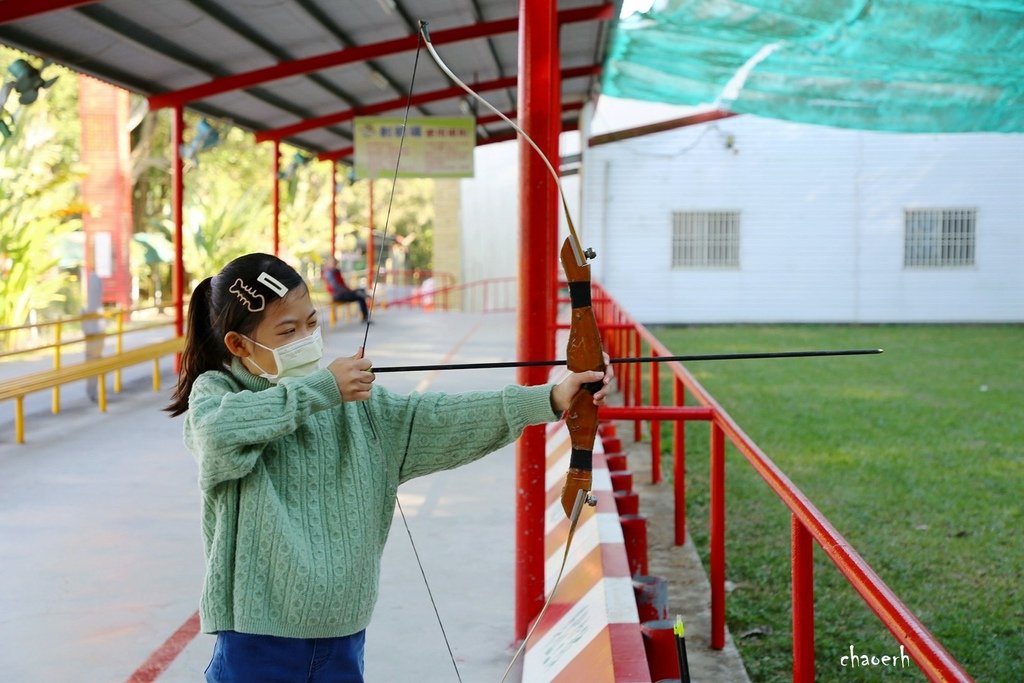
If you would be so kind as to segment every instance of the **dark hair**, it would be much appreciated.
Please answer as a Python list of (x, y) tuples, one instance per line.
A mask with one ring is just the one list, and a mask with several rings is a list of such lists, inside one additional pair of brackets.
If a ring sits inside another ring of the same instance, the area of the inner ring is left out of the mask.
[(185, 346), (182, 354), (179, 378), (171, 402), (165, 409), (173, 417), (186, 412), (192, 387), (198, 377), (206, 371), (223, 369), (231, 362), (231, 355), (223, 340), (230, 330), (249, 336), (263, 319), (269, 306), (282, 298), (279, 292), (259, 279), (262, 273), (266, 273), (290, 291), (301, 284), (305, 288), (304, 280), (293, 268), (275, 256), (262, 253), (253, 253), (235, 259), (226, 265), (217, 276), (206, 278), (195, 287), (189, 305)]

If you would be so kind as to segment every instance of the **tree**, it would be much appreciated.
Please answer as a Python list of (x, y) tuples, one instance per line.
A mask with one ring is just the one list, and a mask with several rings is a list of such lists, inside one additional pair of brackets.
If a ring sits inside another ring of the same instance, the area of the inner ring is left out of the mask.
[[(11, 97), (4, 108), (11, 126), (11, 136), (0, 145), (0, 325), (11, 326), (25, 323), (31, 311), (45, 309), (62, 298), (58, 293), (68, 283), (57, 267), (60, 259), (59, 248), (65, 235), (81, 228), (80, 214), (85, 208), (80, 205), (77, 182), (81, 175), (76, 166), (77, 154), (68, 154), (79, 134), (76, 106), (77, 90), (74, 77), (64, 69), (50, 65), (46, 70), (46, 78), (59, 77), (53, 88), (42, 90), (37, 101), (29, 105), (18, 105), (15, 97)], [(0, 48), (0, 62), (7, 63), (19, 58), (38, 61), (14, 50)]]

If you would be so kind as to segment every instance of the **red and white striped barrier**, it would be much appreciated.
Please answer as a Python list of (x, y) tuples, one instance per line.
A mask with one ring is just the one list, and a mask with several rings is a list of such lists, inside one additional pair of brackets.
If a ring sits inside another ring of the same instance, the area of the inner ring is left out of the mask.
[[(530, 683), (549, 681), (579, 682), (651, 683), (621, 526), (602, 446), (598, 437), (595, 447), (593, 466), (593, 491), (598, 501), (596, 508), (583, 507), (562, 578), (553, 601), (532, 635), (525, 654), (522, 681)], [(547, 431), (547, 502), (545, 527), (546, 545), (545, 590), (549, 595), (562, 561), (569, 525), (559, 500), (571, 450), (569, 436), (561, 422)]]

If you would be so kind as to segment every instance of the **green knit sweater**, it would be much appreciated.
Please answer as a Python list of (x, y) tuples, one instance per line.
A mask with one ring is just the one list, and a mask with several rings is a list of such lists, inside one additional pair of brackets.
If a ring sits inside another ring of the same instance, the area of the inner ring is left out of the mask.
[(375, 385), (365, 411), (358, 403), (343, 401), (333, 377), (326, 368), (303, 378), (284, 379), (276, 386), (246, 371), (236, 358), (230, 372), (210, 371), (198, 377), (191, 392), (184, 428), (185, 443), (198, 462), (202, 504), (202, 526), (207, 566), (200, 611), (203, 632), (226, 630), (290, 637), (336, 637), (358, 632), (368, 625), (377, 596), (381, 557), (392, 519), (399, 484), (412, 478), (466, 464), (515, 440), (525, 426), (556, 420), (550, 404), (551, 386), (509, 386), (498, 392), (432, 393), (401, 396)]

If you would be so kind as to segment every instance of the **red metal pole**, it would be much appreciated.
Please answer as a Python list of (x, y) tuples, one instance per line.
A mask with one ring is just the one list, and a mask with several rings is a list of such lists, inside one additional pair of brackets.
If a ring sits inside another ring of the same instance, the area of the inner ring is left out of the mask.
[[(673, 461), (675, 524), (675, 545), (684, 545), (686, 538), (685, 451), (685, 421), (675, 421), (673, 425)], [(681, 407), (685, 405), (685, 388), (681, 380), (676, 379), (673, 384), (673, 406)]]
[[(174, 244), (175, 258), (172, 279), (172, 291), (175, 309), (175, 336), (182, 336), (184, 332), (184, 298), (185, 276), (183, 257), (183, 163), (180, 152), (183, 142), (184, 119), (182, 106), (175, 106), (173, 115), (172, 136), (172, 213), (174, 228)], [(176, 369), (179, 369), (180, 355), (176, 355)]]
[(814, 620), (813, 574), (813, 537), (794, 513), (791, 517), (792, 584), (793, 676), (794, 683), (812, 683), (815, 679)]
[(723, 649), (725, 642), (725, 491), (724, 433), (716, 420), (711, 424), (710, 507), (710, 566), (711, 608), (711, 648), (718, 650)]
[[(621, 368), (623, 404), (628, 406), (632, 404), (631, 379), (633, 368), (633, 364), (625, 363)], [(630, 340), (631, 338), (627, 329), (622, 329), (620, 333), (620, 344), (621, 352), (620, 357), (628, 357), (630, 353)], [(620, 322), (625, 324), (625, 316), (620, 314)]]
[[(662, 479), (661, 470), (661, 441), (660, 422), (651, 420), (650, 425), (651, 432), (652, 484), (660, 483)], [(652, 406), (658, 406), (660, 402), (659, 363), (650, 364), (651, 371), (650, 402)], [(657, 350), (652, 348), (651, 355), (657, 356)]]
[[(551, 196), (556, 187), (543, 162), (524, 141), (519, 142), (520, 200), (519, 290), (517, 356), (521, 360), (542, 359), (550, 346), (551, 288), (549, 275), (554, 257), (549, 241)], [(526, 429), (517, 444), (516, 573), (515, 633), (518, 640), (524, 638), (528, 627), (544, 604), (545, 429), (540, 425)], [(557, 29), (556, 3), (549, 0), (519, 0), (519, 70), (518, 101), (519, 123), (550, 158), (549, 139), (550, 79), (557, 62), (551, 52), (553, 43), (551, 33)], [(519, 384), (533, 385), (545, 382), (549, 371), (542, 368), (523, 368), (517, 372)]]
[[(638, 364), (634, 362), (633, 367), (634, 371), (633, 376), (634, 380), (633, 387), (634, 398), (633, 405), (640, 406), (642, 403), (642, 367)], [(641, 337), (637, 330), (632, 333), (635, 351), (635, 356), (638, 357), (642, 355)], [(641, 421), (637, 420), (634, 423), (634, 440), (638, 442), (642, 439)]]
[(273, 143), (273, 193), (272, 197), (273, 225), (273, 255), (278, 256), (280, 252), (279, 218), (280, 210), (280, 142), (276, 139)]
[(374, 208), (374, 180), (372, 177), (367, 179), (369, 184), (368, 193), (368, 230), (366, 251), (367, 257), (367, 287), (368, 291), (372, 291), (375, 274), (375, 259), (374, 228), (375, 217)]
[[(557, 13), (558, 0), (549, 0), (548, 4), (552, 5), (550, 30), (548, 34), (550, 55), (547, 79), (549, 86), (545, 113), (548, 143), (544, 149), (556, 172), (560, 167), (561, 101), (561, 88), (560, 35)], [(547, 193), (548, 220), (547, 253), (554, 255), (559, 253), (559, 216), (561, 212), (561, 204), (556, 187)], [(557, 299), (558, 292), (560, 264), (557, 258), (552, 255), (547, 268), (547, 284), (551, 303)], [(547, 307), (548, 319), (548, 349), (549, 357), (555, 357), (557, 306), (553, 304)]]
[(330, 238), (329, 255), (334, 259), (336, 252), (337, 205), (337, 162), (331, 161), (331, 196), (330, 219), (331, 223)]

